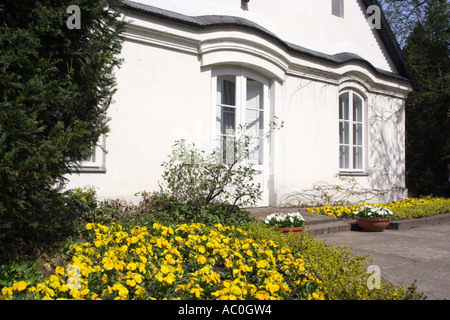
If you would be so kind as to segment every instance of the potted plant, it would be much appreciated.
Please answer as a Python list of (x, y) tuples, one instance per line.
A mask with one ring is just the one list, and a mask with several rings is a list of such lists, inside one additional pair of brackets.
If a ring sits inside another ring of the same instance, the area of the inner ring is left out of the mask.
[(358, 224), (364, 231), (378, 232), (382, 231), (387, 228), (391, 220), (392, 211), (386, 208), (370, 205), (364, 205), (355, 213), (355, 217)]
[(278, 230), (286, 234), (290, 232), (295, 234), (302, 233), (303, 228), (305, 224), (305, 221), (300, 212), (295, 212), (293, 213), (273, 213), (268, 215), (264, 221), (267, 226), (274, 227)]

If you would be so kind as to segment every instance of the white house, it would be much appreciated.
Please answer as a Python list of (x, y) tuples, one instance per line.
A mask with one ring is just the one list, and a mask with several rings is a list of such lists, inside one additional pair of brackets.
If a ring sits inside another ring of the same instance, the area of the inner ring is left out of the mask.
[(389, 26), (381, 14), (381, 28), (373, 28), (378, 17), (372, 5), (380, 5), (375, 0), (137, 0), (124, 1), (128, 25), (121, 55), (125, 62), (117, 72), (118, 90), (108, 111), (111, 131), (101, 142), (108, 152), (104, 154), (99, 147), (80, 172), (69, 175), (69, 188), (90, 185), (97, 187), (99, 198), (119, 198), (133, 200), (136, 191), (158, 191), (162, 170), (161, 163), (166, 160), (175, 140), (182, 138), (207, 150), (213, 150), (226, 130), (235, 130), (239, 124), (247, 124), (256, 137), (275, 116), (284, 122), (284, 127), (273, 134), (270, 139), (254, 139), (258, 150), (254, 160), (261, 173), (259, 177), (263, 190), (263, 198), (259, 206), (282, 206), (315, 201), (321, 197), (348, 197), (355, 202), (369, 196), (376, 201), (387, 201), (405, 197), (405, 100), (414, 87), (414, 80)]

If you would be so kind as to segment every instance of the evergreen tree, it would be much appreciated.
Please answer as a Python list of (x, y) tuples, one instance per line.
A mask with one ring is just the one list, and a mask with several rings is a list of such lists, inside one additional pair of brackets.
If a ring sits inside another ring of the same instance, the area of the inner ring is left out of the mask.
[[(108, 131), (106, 112), (115, 89), (114, 69), (121, 64), (117, 56), (120, 52), (122, 42), (120, 35), (124, 28), (124, 22), (120, 19), (121, 0), (7, 0), (0, 3), (0, 246), (4, 249), (11, 243), (39, 241), (57, 236), (66, 228), (70, 220), (76, 218), (69, 212), (64, 212), (64, 201), (61, 191), (65, 183), (64, 177), (75, 162), (89, 155), (100, 135)], [(67, 10), (70, 5), (78, 5), (80, 16), (74, 11)], [(71, 28), (70, 22), (75, 22), (79, 18), (79, 28)]]
[(444, 0), (431, 0), (424, 3), (424, 19), (417, 22), (409, 37), (404, 48), (404, 54), (417, 78), (421, 89), (410, 94), (406, 103), (406, 128), (407, 138), (406, 149), (407, 187), (413, 195), (424, 195), (438, 192), (438, 187), (448, 180), (447, 165), (450, 161), (450, 77), (449, 41), (450, 29), (450, 17), (449, 4)]

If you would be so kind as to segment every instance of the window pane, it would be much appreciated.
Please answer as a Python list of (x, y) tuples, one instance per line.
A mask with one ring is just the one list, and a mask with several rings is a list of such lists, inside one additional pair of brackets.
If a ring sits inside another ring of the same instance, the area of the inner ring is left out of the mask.
[(353, 121), (361, 122), (363, 121), (362, 112), (362, 99), (358, 96), (355, 94), (353, 94)]
[(339, 119), (344, 120), (349, 120), (349, 93), (347, 92), (342, 94), (341, 93), (339, 100)]
[(260, 165), (263, 164), (263, 139), (259, 139), (264, 135), (264, 112), (262, 111), (264, 108), (263, 96), (264, 92), (264, 87), (262, 83), (249, 78), (247, 78), (246, 85), (246, 122), (248, 133), (252, 138), (250, 145), (250, 157), (249, 161), (256, 165)]
[(349, 144), (349, 123), (345, 121), (340, 121), (339, 126), (339, 132), (340, 140), (340, 144)]
[(257, 138), (253, 138), (255, 139), (251, 139), (249, 147), (250, 155), (248, 161), (256, 165), (262, 165), (263, 163), (263, 139)]
[(261, 137), (264, 133), (264, 112), (255, 110), (249, 110), (247, 109), (246, 113), (247, 129), (249, 134), (253, 137)]
[(235, 130), (236, 110), (233, 108), (226, 107), (222, 107), (222, 128), (221, 133), (224, 134), (233, 135)]
[(349, 167), (349, 147), (347, 146), (340, 146), (340, 152), (339, 156), (340, 168), (343, 169), (348, 169)]
[(363, 168), (362, 161), (362, 156), (363, 154), (362, 149), (363, 151), (362, 147), (353, 147), (353, 169), (361, 169)]
[(343, 0), (332, 0), (332, 14), (339, 17), (343, 17), (344, 10), (343, 6), (344, 6)]
[(217, 104), (223, 104), (233, 106), (237, 105), (236, 104), (236, 78), (233, 76), (219, 76), (217, 79)]
[(256, 109), (264, 109), (263, 100), (263, 84), (249, 78), (247, 80), (246, 105), (247, 109), (249, 108)]
[(228, 137), (222, 136), (218, 136), (216, 140), (216, 151), (218, 158), (216, 159), (220, 162), (228, 164), (233, 163), (235, 158), (234, 149), (235, 143), (235, 139), (234, 137), (226, 136)]
[(357, 146), (361, 146), (363, 145), (362, 136), (363, 138), (362, 131), (362, 124), (360, 123), (354, 123), (353, 126), (353, 145)]
[(216, 111), (216, 134), (229, 135), (233, 135), (235, 134), (236, 122), (236, 109), (231, 107), (229, 107), (217, 106)]

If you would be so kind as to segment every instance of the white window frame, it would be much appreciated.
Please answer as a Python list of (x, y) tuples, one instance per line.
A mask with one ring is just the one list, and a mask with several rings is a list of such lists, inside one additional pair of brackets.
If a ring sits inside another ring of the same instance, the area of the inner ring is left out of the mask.
[(331, 0), (331, 7), (332, 15), (342, 18), (344, 18), (344, 0)]
[[(255, 80), (263, 84), (264, 134), (269, 130), (270, 104), (269, 93), (269, 80), (253, 72), (244, 69), (236, 68), (222, 68), (218, 69), (212, 70), (211, 103), (211, 148), (215, 151), (217, 135), (216, 127), (217, 97), (217, 78), (221, 76), (236, 76), (236, 122), (235, 126), (237, 131), (240, 125), (246, 126), (246, 115), (247, 109), (246, 102), (246, 92), (247, 78)], [(269, 164), (269, 144), (268, 139), (263, 138), (263, 164), (256, 164), (253, 166), (255, 170), (268, 172)]]
[(106, 140), (105, 135), (101, 135), (97, 144), (93, 147), (93, 151), (89, 159), (79, 161), (81, 167), (80, 172), (106, 172), (105, 163), (105, 154), (104, 149)]
[[(341, 143), (341, 132), (339, 132), (339, 162), (341, 157), (341, 146), (349, 146), (349, 168), (341, 168), (341, 163), (339, 163), (339, 170), (340, 174), (366, 174), (366, 166), (367, 140), (366, 109), (366, 100), (363, 95), (362, 95), (353, 89), (349, 88), (340, 91), (338, 101), (340, 101), (340, 97), (346, 93), (350, 94), (349, 95), (348, 109), (348, 134), (349, 144)], [(359, 145), (355, 145), (353, 140), (353, 125), (361, 123), (362, 133), (362, 145), (361, 158), (362, 168), (354, 168), (353, 153), (354, 147), (359, 147)], [(362, 104), (361, 108), (362, 114), (362, 120), (361, 122), (353, 120), (353, 96), (356, 95), (360, 99)], [(338, 104), (338, 118), (339, 124), (347, 120), (341, 119), (340, 111), (340, 107)]]

